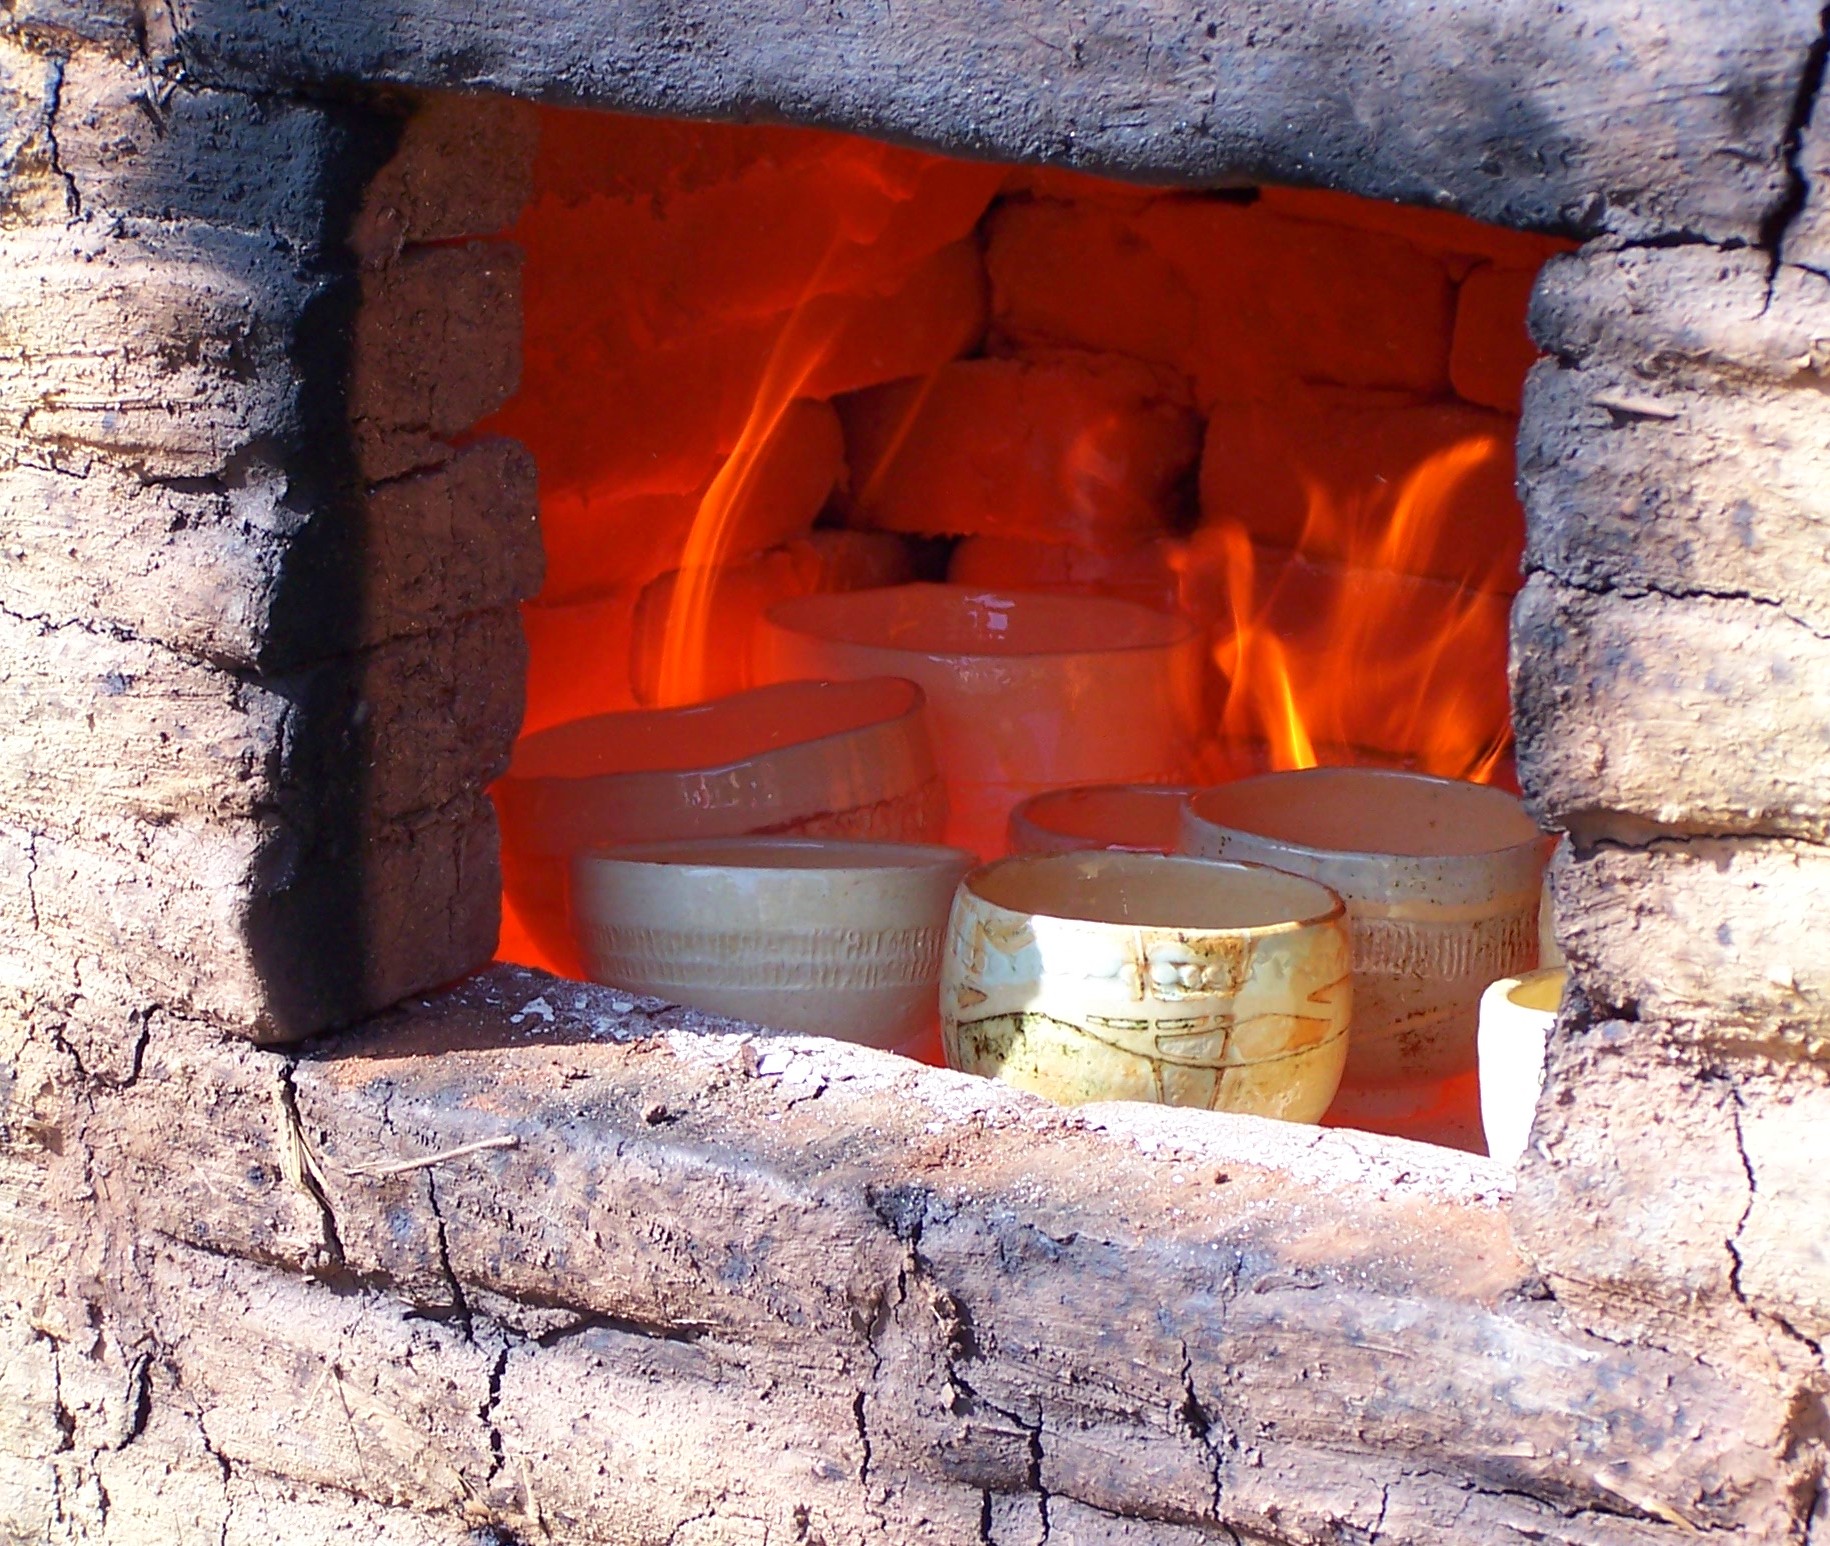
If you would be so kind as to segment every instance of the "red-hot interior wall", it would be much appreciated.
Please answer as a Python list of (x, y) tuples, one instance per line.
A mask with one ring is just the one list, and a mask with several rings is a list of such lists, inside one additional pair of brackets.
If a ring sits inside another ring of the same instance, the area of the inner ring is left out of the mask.
[[(525, 614), (530, 653), (526, 730), (643, 703), (690, 702), (749, 684), (748, 631), (767, 605), (797, 593), (942, 577), (990, 586), (1102, 591), (1192, 613), (1208, 630), (1216, 684), (1213, 736), (1191, 776), (1340, 759), (1391, 761), (1455, 776), (1507, 777), (1506, 620), (1522, 539), (1512, 449), (1523, 378), (1533, 356), (1523, 314), (1536, 268), (1561, 245), (1440, 214), (1285, 188), (1172, 193), (1049, 171), (971, 164), (821, 131), (676, 123), (552, 110), (544, 113), (535, 194), (514, 234), (526, 253), (523, 390), (488, 428), (528, 443), (539, 462), (547, 583)], [(716, 571), (699, 608), (677, 605), (675, 570)], [(530, 958), (509, 918), (504, 954)]]

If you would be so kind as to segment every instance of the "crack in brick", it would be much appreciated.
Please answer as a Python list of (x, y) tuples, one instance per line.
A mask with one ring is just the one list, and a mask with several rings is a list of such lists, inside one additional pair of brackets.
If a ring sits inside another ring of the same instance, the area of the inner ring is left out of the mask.
[(1807, 53), (1797, 92), (1782, 136), (1781, 148), (1787, 175), (1787, 189), (1762, 224), (1759, 245), (1769, 252), (1766, 301), (1763, 311), (1771, 305), (1787, 233), (1805, 207), (1812, 190), (1800, 161), (1803, 139), (1822, 94), (1827, 59), (1830, 55), (1830, 7), (1825, 7), (1818, 15), (1818, 31)]
[(484, 1487), (495, 1481), (505, 1465), (505, 1442), (496, 1418), (502, 1397), (504, 1377), (508, 1361), (515, 1343), (504, 1332), (504, 1342), (490, 1370), (486, 1395), (479, 1408), (479, 1417), (486, 1427), (492, 1463), (484, 1479)]

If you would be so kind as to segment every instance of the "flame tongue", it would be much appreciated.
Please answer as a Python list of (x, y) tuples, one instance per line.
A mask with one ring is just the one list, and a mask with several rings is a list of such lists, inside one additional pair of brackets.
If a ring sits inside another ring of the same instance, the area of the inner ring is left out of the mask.
[(1297, 548), (1281, 555), (1255, 544), (1243, 524), (1227, 521), (1208, 534), (1207, 562), (1216, 560), (1225, 591), (1222, 633), (1214, 653), (1229, 686), (1221, 727), (1230, 742), (1262, 745), (1272, 768), (1298, 768), (1342, 760), (1400, 763), (1445, 776), (1490, 781), (1510, 744), (1504, 673), (1511, 551), (1498, 540), (1486, 568), (1453, 581), (1425, 578), (1445, 526), (1457, 518), (1457, 492), (1472, 473), (1503, 453), (1497, 437), (1473, 434), (1424, 457), (1394, 491), (1343, 499), (1314, 479), (1306, 480), (1309, 506)]

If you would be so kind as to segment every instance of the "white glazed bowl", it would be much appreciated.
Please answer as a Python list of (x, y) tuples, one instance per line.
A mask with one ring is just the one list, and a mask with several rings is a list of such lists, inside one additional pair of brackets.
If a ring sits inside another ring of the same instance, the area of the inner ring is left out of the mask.
[(893, 1049), (918, 1042), (933, 1021), (942, 934), (952, 894), (973, 858), (960, 850), (932, 845), (738, 838), (638, 845), (579, 854), (572, 862), (571, 904), (578, 949), (592, 980), (766, 1026)]
[(1317, 1122), (1334, 1096), (1347, 1054), (1350, 1007), (1349, 942), (1340, 899), (1318, 884), (1256, 866), (1151, 854), (1110, 851), (1021, 856), (975, 870), (961, 885), (950, 916), (941, 992), (941, 1030), (950, 1067), (999, 1078), (1064, 1104), (1127, 1098)]
[(1172, 785), (1123, 784), (1072, 787), (1034, 795), (1012, 810), (1009, 825), (1009, 850), (1013, 855), (1103, 849), (1137, 852), (1173, 853), (1178, 848), (1182, 809), (1190, 790)]
[(689, 707), (608, 713), (549, 728), (519, 741), (508, 774), (492, 789), (502, 827), (504, 880), (510, 900), (544, 953), (561, 970), (580, 971), (567, 920), (568, 861), (578, 852), (607, 845), (770, 832), (778, 835), (925, 842), (942, 836), (946, 796), (935, 766), (922, 690), (908, 680), (878, 679), (840, 682), (800, 681), (759, 688)]
[(1242, 779), (1191, 795), (1184, 813), (1183, 848), (1187, 852), (1263, 864), (1317, 880), (1343, 897), (1354, 937), (1355, 1033), (1336, 1117), (1342, 1117), (1356, 1089), (1436, 1081), (1474, 1071), (1477, 1004), (1486, 984), (1537, 965), (1539, 896), (1549, 845), (1514, 796), (1493, 787), (1382, 768), (1321, 768)]
[(1515, 1166), (1526, 1148), (1543, 1084), (1548, 1041), (1568, 976), (1566, 969), (1557, 966), (1494, 982), (1482, 995), (1479, 1013), (1478, 1052), (1481, 1119), (1489, 1156)]
[(1011, 808), (1041, 790), (1088, 783), (1170, 781), (1182, 774), (1199, 724), (1203, 663), (1198, 632), (1188, 620), (1111, 598), (1024, 592), (998, 593), (951, 585), (919, 584), (797, 598), (770, 609), (757, 636), (757, 670), (762, 679), (895, 675), (919, 682), (927, 693), (938, 761), (949, 796), (948, 841), (986, 856), (1002, 852)]

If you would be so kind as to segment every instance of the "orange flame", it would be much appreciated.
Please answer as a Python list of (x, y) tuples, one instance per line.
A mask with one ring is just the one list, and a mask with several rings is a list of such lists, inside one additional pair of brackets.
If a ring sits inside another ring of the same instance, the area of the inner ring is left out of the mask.
[[(713, 602), (718, 574), (727, 561), (732, 536), (755, 482), (756, 469), (790, 405), (825, 358), (843, 323), (842, 308), (810, 304), (819, 289), (818, 273), (776, 336), (736, 446), (708, 487), (690, 528), (663, 629), (655, 697), (657, 707), (701, 702), (708, 694)], [(743, 648), (748, 641), (725, 641), (728, 647)]]
[(1221, 730), (1231, 742), (1262, 744), (1273, 769), (1300, 768), (1323, 762), (1394, 762), (1446, 776), (1489, 781), (1500, 771), (1511, 737), (1503, 686), (1507, 615), (1498, 551), (1487, 571), (1452, 580), (1424, 579), (1441, 533), (1456, 516), (1457, 493), (1464, 480), (1502, 450), (1495, 437), (1476, 434), (1425, 457), (1391, 495), (1339, 500), (1317, 481), (1307, 480), (1308, 508), (1297, 550), (1277, 560), (1255, 545), (1244, 526), (1230, 522), (1218, 532), (1231, 626), (1215, 647), (1216, 663), (1229, 683)]
[[(835, 184), (851, 186), (852, 196), (835, 200), (825, 213), (835, 222), (820, 257), (813, 263), (770, 348), (733, 450), (709, 484), (684, 544), (663, 630), (655, 683), (656, 705), (671, 706), (704, 700), (714, 679), (707, 652), (714, 647), (713, 610), (718, 576), (731, 557), (733, 537), (756, 490), (758, 469), (792, 402), (802, 394), (834, 353), (867, 290), (855, 287), (858, 254), (870, 251), (919, 193), (924, 172), (938, 162), (871, 141), (845, 141), (831, 152), (827, 165)], [(748, 639), (717, 638), (718, 647), (747, 650)]]

